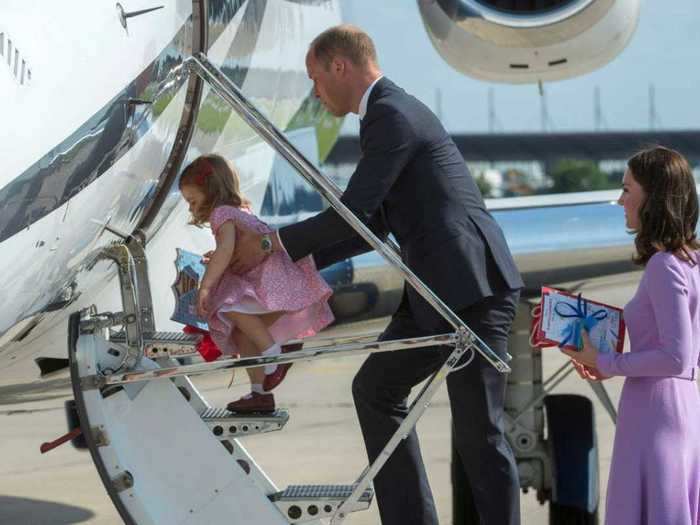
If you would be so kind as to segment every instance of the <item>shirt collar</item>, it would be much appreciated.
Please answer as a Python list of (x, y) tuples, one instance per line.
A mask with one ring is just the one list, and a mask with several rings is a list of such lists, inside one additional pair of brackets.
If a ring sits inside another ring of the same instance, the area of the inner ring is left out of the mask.
[(367, 107), (370, 95), (372, 90), (375, 85), (383, 76), (380, 76), (372, 82), (363, 95), (360, 102), (359, 107), (358, 114), (361, 121), (365, 116), (367, 111)]

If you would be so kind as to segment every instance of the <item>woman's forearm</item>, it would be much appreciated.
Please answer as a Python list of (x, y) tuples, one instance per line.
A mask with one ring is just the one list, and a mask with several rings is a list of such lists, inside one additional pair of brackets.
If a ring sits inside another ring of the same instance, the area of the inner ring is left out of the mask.
[(616, 375), (630, 377), (659, 376), (674, 376), (681, 375), (685, 370), (687, 364), (671, 352), (660, 349), (646, 351), (628, 352), (619, 355), (615, 352), (599, 355), (597, 362), (597, 368), (606, 375)]

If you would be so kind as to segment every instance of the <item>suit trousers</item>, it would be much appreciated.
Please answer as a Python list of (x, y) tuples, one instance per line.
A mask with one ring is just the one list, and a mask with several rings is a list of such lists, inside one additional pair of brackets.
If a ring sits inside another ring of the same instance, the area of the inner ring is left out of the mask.
[[(518, 473), (513, 453), (504, 435), (503, 412), (507, 376), (498, 372), (478, 352), (470, 364), (447, 377), (456, 448), (472, 491), (471, 496), (483, 525), (518, 525), (520, 521)], [(408, 413), (408, 397), (412, 388), (438, 370), (453, 348), (434, 347), (373, 354), (366, 360), (353, 380), (353, 396), (369, 459), (373, 462)], [(397, 448), (375, 478), (374, 484), (382, 525), (437, 525), (438, 518), (421, 455), (417, 433), (414, 428)], [(506, 354), (508, 336), (517, 306), (519, 291), (510, 290), (499, 295), (488, 297), (456, 314), (501, 358)], [(419, 328), (411, 313), (405, 293), (403, 303), (380, 338), (385, 341), (454, 331), (448, 323), (430, 330)]]

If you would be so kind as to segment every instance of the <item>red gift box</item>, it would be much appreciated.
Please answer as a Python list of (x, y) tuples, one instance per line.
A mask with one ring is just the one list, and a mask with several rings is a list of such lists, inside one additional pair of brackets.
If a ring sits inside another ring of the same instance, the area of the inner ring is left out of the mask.
[[(615, 351), (621, 353), (624, 347), (625, 325), (621, 309), (617, 307), (603, 303), (587, 299), (583, 299), (580, 295), (573, 294), (559, 289), (543, 286), (542, 289), (540, 302), (533, 309), (531, 313), (533, 318), (531, 323), (530, 342), (530, 346), (539, 348), (548, 347), (560, 347), (562, 342), (547, 338), (542, 327), (543, 306), (549, 295), (554, 293), (584, 302), (587, 306), (591, 306), (619, 312), (619, 319), (617, 329), (617, 341), (615, 347)], [(577, 346), (570, 344), (564, 344), (563, 348), (574, 350), (578, 350)]]
[(200, 340), (196, 345), (196, 349), (205, 361), (209, 362), (218, 359), (222, 354), (222, 353), (211, 337), (208, 331), (190, 325), (186, 325), (183, 329), (184, 333), (189, 335), (196, 334), (201, 336)]

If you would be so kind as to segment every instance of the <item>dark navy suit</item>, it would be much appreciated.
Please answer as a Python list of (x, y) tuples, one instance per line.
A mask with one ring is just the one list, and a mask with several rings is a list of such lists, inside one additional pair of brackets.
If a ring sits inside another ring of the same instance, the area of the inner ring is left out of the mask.
[[(381, 238), (392, 232), (400, 247), (403, 261), (499, 355), (505, 356), (507, 339), (522, 282), (499, 226), (485, 208), (481, 195), (453, 141), (431, 110), (384, 77), (372, 89), (360, 130), (361, 158), (341, 200)], [(514, 458), (503, 434), (502, 413), (506, 379), (478, 355), (472, 364), (447, 377), (457, 447), (482, 523), (488, 525), (519, 524), (519, 488)], [(374, 459), (407, 414), (407, 398), (412, 387), (433, 373), (444, 361), (449, 349), (418, 349), (370, 355), (353, 381), (353, 393), (370, 461)], [(414, 430), (395, 452), (374, 481), (383, 525), (438, 524), (437, 517), (420, 453), (417, 436)], [(279, 230), (280, 240), (294, 261), (312, 252), (319, 267), (371, 249), (332, 208), (311, 218)], [(402, 302), (380, 339), (387, 340), (452, 331), (439, 314), (410, 286), (405, 286)]]

